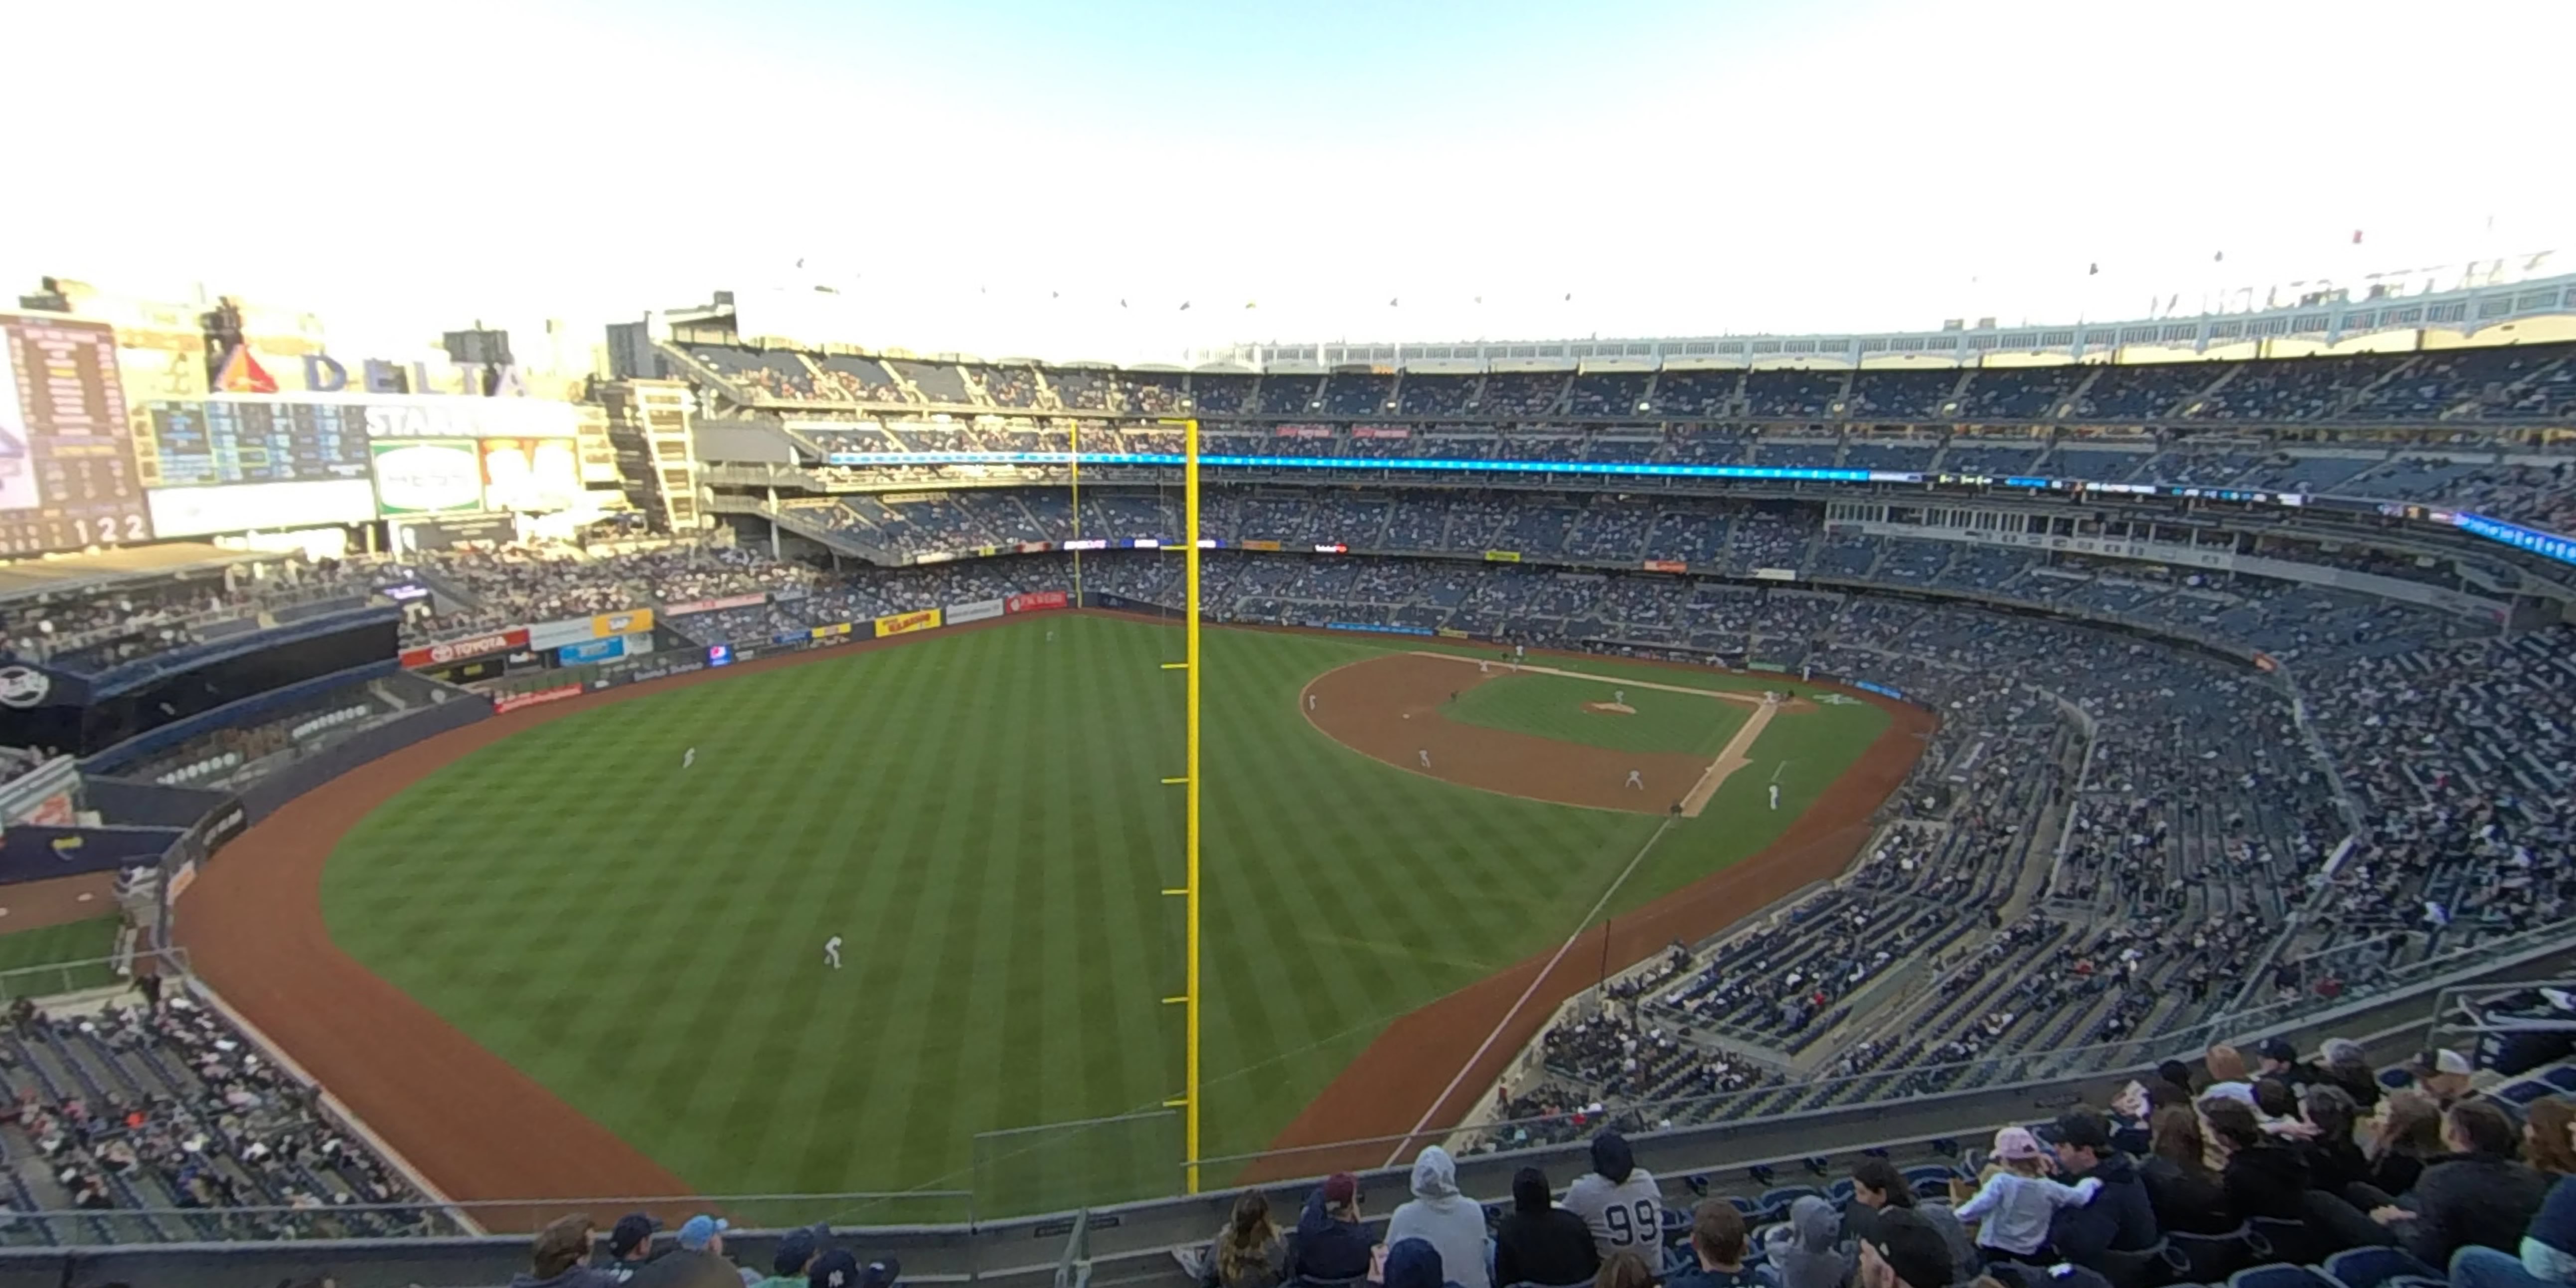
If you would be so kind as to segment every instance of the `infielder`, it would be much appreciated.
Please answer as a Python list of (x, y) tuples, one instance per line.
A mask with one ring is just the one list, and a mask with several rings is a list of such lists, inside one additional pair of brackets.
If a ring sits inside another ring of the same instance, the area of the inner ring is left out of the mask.
[(1307, 696), (1307, 708), (1309, 712), (1315, 711), (1317, 707), (1317, 695), (1310, 693)]
[(684, 770), (693, 766), (696, 752), (694, 747), (690, 747), (684, 752), (683, 765)]
[(1625, 702), (1624, 689), (1614, 689), (1614, 704), (1622, 706), (1628, 705)]
[(1427, 770), (1431, 767), (1431, 759), (1427, 749), (1418, 750), (1418, 755), (1421, 768)]
[(1479, 668), (1480, 674), (1490, 674), (1490, 660), (1479, 658)]
[(1781, 789), (1779, 783), (1775, 782), (1768, 785), (1769, 793), (1769, 808), (1775, 811), (1779, 808)]
[(842, 937), (836, 934), (828, 938), (823, 948), (825, 960), (830, 968), (836, 970), (842, 968), (841, 951), (843, 943)]
[(1640, 771), (1633, 769), (1628, 772), (1625, 785), (1629, 788), (1643, 790), (1644, 786)]

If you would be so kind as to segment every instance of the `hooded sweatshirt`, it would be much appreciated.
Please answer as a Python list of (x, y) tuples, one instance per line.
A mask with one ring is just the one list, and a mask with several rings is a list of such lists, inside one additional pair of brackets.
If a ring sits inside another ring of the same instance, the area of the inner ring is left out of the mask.
[(1570, 1186), (1563, 1205), (1584, 1220), (1592, 1234), (1599, 1257), (1605, 1261), (1619, 1251), (1634, 1251), (1651, 1267), (1661, 1266), (1661, 1197), (1651, 1172), (1635, 1167), (1630, 1145), (1617, 1133), (1604, 1133), (1591, 1143), (1594, 1170), (1576, 1179)]
[(1299, 1219), (1290, 1249), (1289, 1276), (1327, 1280), (1346, 1280), (1364, 1277), (1370, 1268), (1374, 1240), (1366, 1223), (1334, 1218), (1325, 1200), (1323, 1186), (1311, 1191)]
[[(1430, 1242), (1449, 1281), (1463, 1288), (1492, 1288), (1485, 1259), (1486, 1229), (1482, 1208), (1458, 1193), (1454, 1160), (1442, 1147), (1428, 1146), (1420, 1153), (1411, 1173), (1412, 1200), (1396, 1208), (1390, 1219), (1385, 1237), (1391, 1247), (1407, 1238)], [(1391, 1268), (1389, 1288), (1394, 1288)]]
[(1393, 1242), (1389, 1249), (1384, 1269), (1384, 1288), (1460, 1288), (1456, 1281), (1446, 1276), (1444, 1259), (1432, 1244), (1421, 1238), (1405, 1238)]
[(1599, 1258), (1588, 1227), (1578, 1215), (1551, 1203), (1545, 1178), (1534, 1169), (1527, 1169), (1514, 1180), (1514, 1209), (1504, 1215), (1496, 1232), (1495, 1280), (1499, 1284), (1577, 1285), (1591, 1282), (1599, 1269)]
[(1838, 1249), (1841, 1219), (1827, 1199), (1810, 1195), (1794, 1201), (1787, 1224), (1773, 1229), (1765, 1242), (1769, 1260), (1778, 1269), (1784, 1288), (1840, 1288), (1850, 1277), (1853, 1263)]
[(2562, 1178), (2550, 1189), (2539, 1212), (2532, 1219), (2520, 1244), (2520, 1254), (2525, 1270), (2536, 1278), (2555, 1283), (2576, 1282), (2576, 1178)]

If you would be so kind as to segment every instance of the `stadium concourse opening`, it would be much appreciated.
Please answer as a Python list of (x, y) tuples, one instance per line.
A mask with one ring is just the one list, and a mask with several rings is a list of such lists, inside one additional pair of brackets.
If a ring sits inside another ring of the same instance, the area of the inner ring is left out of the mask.
[[(1308, 683), (1301, 698), (1311, 724), (1343, 745), (1396, 767), (1464, 786), (1559, 804), (1651, 814), (1676, 810), (1685, 817), (1699, 817), (1727, 777), (1750, 764), (1749, 750), (1778, 713), (1815, 710), (1806, 699), (1770, 700), (1763, 693), (1721, 691), (1641, 680), (1617, 680), (1621, 688), (1690, 694), (1697, 700), (1741, 706), (1749, 713), (1714, 759), (1672, 751), (1620, 750), (1453, 720), (1447, 705), (1479, 686), (1526, 675), (1579, 677), (1607, 685), (1613, 681), (1539, 663), (1514, 664), (1444, 653), (1416, 652), (1377, 656), (1336, 668)], [(1623, 702), (1583, 702), (1587, 712), (1633, 716), (1636, 709)]]

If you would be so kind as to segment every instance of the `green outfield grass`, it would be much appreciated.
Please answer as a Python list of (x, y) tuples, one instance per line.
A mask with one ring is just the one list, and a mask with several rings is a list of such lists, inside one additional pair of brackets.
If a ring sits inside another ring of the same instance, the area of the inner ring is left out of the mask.
[[(0, 934), (0, 997), (43, 996), (105, 986), (118, 980), (105, 961), (113, 953), (121, 918), (115, 914)], [(68, 968), (64, 963), (86, 963)]]
[[(1628, 684), (1622, 679), (1521, 673), (1486, 679), (1442, 707), (1445, 715), (1461, 723), (1512, 730), (1621, 751), (1715, 755), (1750, 715), (1750, 708), (1737, 702)], [(1634, 715), (1588, 711), (1586, 703), (1608, 703), (1620, 695)], [(1675, 672), (1658, 683), (1671, 684), (1689, 677)]]
[[(976, 1132), (1150, 1110), (1179, 1088), (1180, 906), (1181, 802), (1182, 715), (1177, 628), (1103, 617), (1055, 616), (718, 681), (581, 712), (505, 740), (430, 775), (360, 824), (328, 863), (321, 895), (333, 937), (359, 959), (708, 1194), (977, 1186)], [(1393, 1017), (1560, 941), (1658, 826), (1656, 818), (1511, 800), (1401, 771), (1333, 743), (1301, 717), (1296, 696), (1311, 677), (1389, 645), (1338, 638), (1213, 630), (1205, 638), (1205, 1154), (1258, 1151)], [(1885, 726), (1885, 713), (1861, 704), (1776, 720), (1706, 816), (1675, 827), (1611, 905), (1615, 915), (1762, 847)], [(1177, 1150), (1158, 1125), (1075, 1143), (1098, 1200), (1175, 1191)], [(1730, 681), (1705, 673), (1551, 658), (1550, 665), (1716, 687)], [(845, 968), (824, 967), (822, 942), (845, 936)], [(1768, 811), (1762, 784), (1777, 772), (1787, 809)], [(1631, 691), (1632, 705), (1706, 702)]]

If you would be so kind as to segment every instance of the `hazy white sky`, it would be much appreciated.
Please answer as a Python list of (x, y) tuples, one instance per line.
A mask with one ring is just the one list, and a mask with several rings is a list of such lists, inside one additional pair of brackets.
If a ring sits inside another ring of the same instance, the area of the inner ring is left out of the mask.
[(2526, 3), (1777, 3), (1309, 3), (783, 0), (385, 4), (100, 2), (0, 4), (12, 142), (0, 181), (0, 290), (13, 295), (49, 272), (132, 293), (182, 295), (192, 286), (320, 312), (343, 352), (407, 342), (480, 317), (522, 332), (551, 315), (579, 327), (704, 299), (711, 289), (837, 308), (842, 338), (873, 344), (1059, 357), (1176, 358), (1187, 348), (1256, 339), (1420, 339), (1937, 326), (1944, 317), (2138, 317), (2152, 298), (2576, 245), (2576, 173), (2564, 162), (2563, 89), (2576, 3)]

